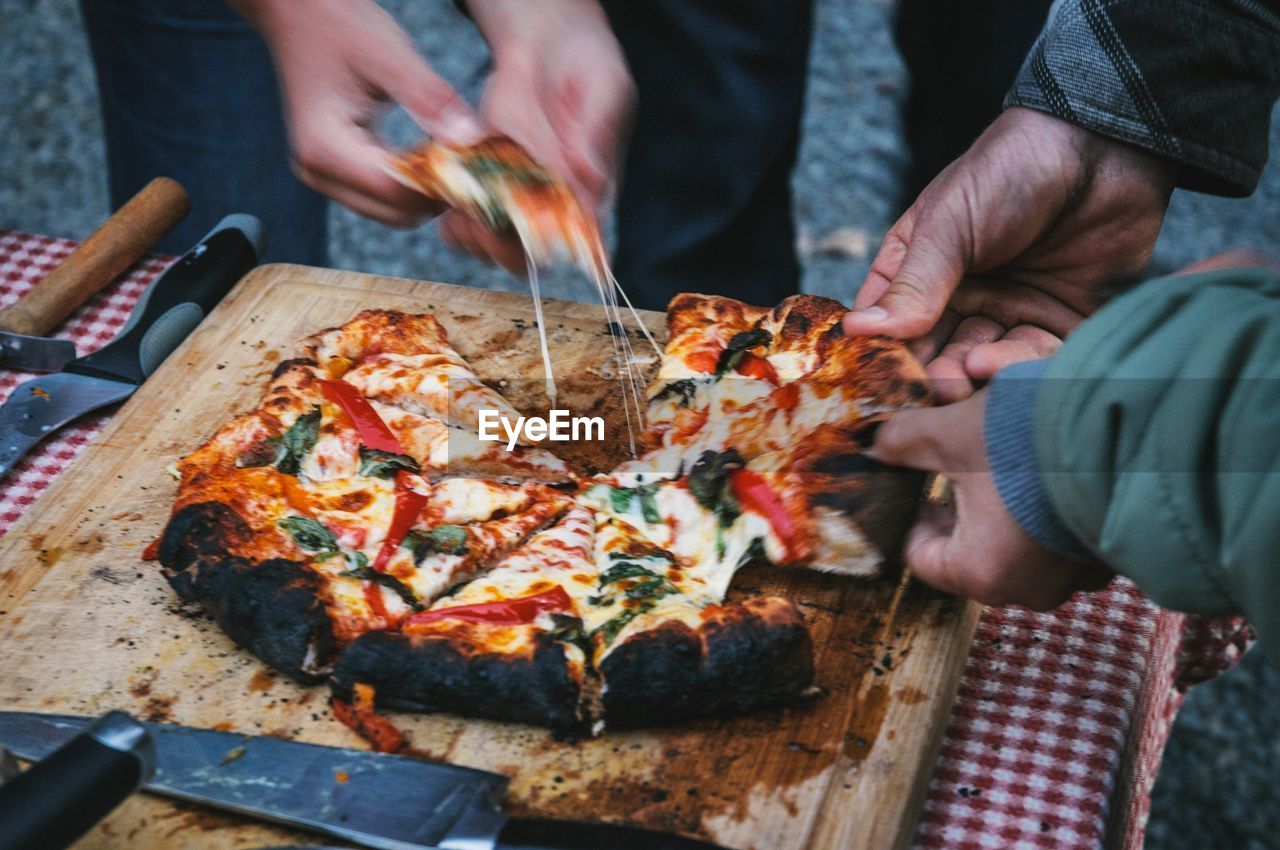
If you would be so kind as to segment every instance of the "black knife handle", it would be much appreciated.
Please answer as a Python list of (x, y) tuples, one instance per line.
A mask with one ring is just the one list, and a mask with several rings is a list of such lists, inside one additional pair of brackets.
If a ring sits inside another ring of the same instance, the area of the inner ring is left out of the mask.
[(512, 819), (503, 828), (494, 846), (494, 850), (724, 850), (721, 846), (697, 840), (630, 827), (617, 825), (536, 819)]
[(256, 265), (263, 241), (261, 223), (253, 216), (236, 214), (228, 216), (188, 252), (171, 266), (141, 297), (122, 333), (101, 350), (76, 360), (66, 366), (64, 371), (141, 384), (213, 308), (241, 277)]
[(60, 850), (72, 843), (136, 790), (154, 772), (154, 756), (150, 739), (144, 727), (122, 712), (110, 712), (53, 753), (14, 779), (0, 786), (0, 850)]

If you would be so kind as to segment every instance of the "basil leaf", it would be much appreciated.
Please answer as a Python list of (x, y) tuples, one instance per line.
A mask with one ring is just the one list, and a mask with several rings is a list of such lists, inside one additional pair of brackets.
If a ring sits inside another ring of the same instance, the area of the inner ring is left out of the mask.
[(339, 550), (337, 540), (331, 531), (317, 520), (303, 516), (287, 516), (279, 519), (276, 524), (289, 533), (300, 547), (308, 551), (324, 553), (335, 552)]
[(590, 636), (586, 632), (581, 618), (562, 614), (553, 613), (551, 616), (554, 627), (548, 634), (551, 639), (577, 646), (585, 653), (590, 655), (592, 648)]
[(632, 499), (632, 494), (630, 490), (622, 488), (611, 488), (610, 496), (612, 508), (616, 513), (625, 513), (629, 512)]
[(316, 406), (309, 412), (298, 417), (290, 427), (286, 430), (281, 439), (279, 458), (276, 462), (276, 468), (282, 473), (297, 476), (306, 457), (318, 442), (321, 414), (320, 406)]
[(607, 585), (625, 578), (643, 576), (657, 578), (657, 574), (651, 570), (639, 564), (632, 562), (621, 562), (610, 567), (602, 573), (598, 581), (598, 586), (602, 588)]
[(734, 335), (727, 344), (727, 350), (742, 351), (764, 345), (769, 345), (773, 339), (772, 334), (764, 328), (758, 328), (741, 332)]
[(767, 556), (762, 538), (757, 537), (752, 540), (747, 551), (742, 555), (736, 568), (740, 568), (754, 561), (759, 561), (768, 562)]
[(642, 515), (647, 523), (657, 524), (662, 522), (662, 517), (658, 509), (656, 497), (656, 484), (646, 487), (636, 489), (641, 503)]
[(741, 468), (745, 465), (739, 453), (734, 448), (721, 452), (710, 450), (704, 451), (691, 468), (688, 480), (690, 491), (701, 506), (712, 511), (718, 511), (727, 493), (728, 475), (732, 470)]
[(653, 559), (662, 560), (674, 564), (676, 559), (672, 553), (666, 550), (654, 547), (645, 551), (635, 554), (617, 551), (608, 553), (609, 560), (646, 560)]
[(636, 584), (626, 590), (625, 595), (632, 599), (647, 599), (655, 601), (665, 596), (680, 592), (664, 578), (655, 576), (647, 580)]
[[(366, 559), (342, 574), (346, 577), (367, 581), (371, 581), (388, 588), (397, 594), (406, 605), (417, 611), (421, 611), (425, 607), (412, 590), (397, 578), (387, 573), (377, 571), (368, 566)], [(355, 555), (363, 555), (358, 551)]]
[(722, 350), (719, 356), (714, 377), (719, 379), (736, 368), (743, 356), (745, 350), (735, 350), (727, 348)]
[(653, 401), (658, 401), (670, 397), (679, 397), (678, 407), (688, 407), (696, 396), (699, 387), (704, 381), (693, 379), (679, 379), (669, 383), (655, 395)]
[(401, 545), (413, 552), (415, 564), (420, 564), (429, 554), (465, 555), (468, 549), (468, 533), (465, 528), (455, 525), (442, 525), (426, 531), (412, 530), (406, 535)]
[(524, 184), (543, 184), (553, 182), (553, 177), (546, 169), (536, 166), (514, 165), (498, 158), (481, 156), (470, 160), (466, 163), (467, 170), (480, 180), (485, 178), (507, 180)]
[(651, 609), (654, 605), (650, 603), (646, 605), (640, 605), (634, 608), (626, 610), (602, 624), (592, 634), (601, 636), (606, 646), (611, 644), (623, 628), (637, 617)]
[(371, 448), (361, 445), (358, 450), (360, 459), (359, 475), (388, 479), (394, 477), (397, 471), (402, 470), (416, 473), (421, 471), (417, 461), (409, 455), (399, 454)]
[(636, 500), (639, 501), (641, 514), (646, 522), (655, 524), (662, 522), (662, 517), (658, 509), (656, 494), (658, 487), (656, 483), (629, 488), (611, 488), (610, 498), (613, 511), (620, 513), (631, 513)]

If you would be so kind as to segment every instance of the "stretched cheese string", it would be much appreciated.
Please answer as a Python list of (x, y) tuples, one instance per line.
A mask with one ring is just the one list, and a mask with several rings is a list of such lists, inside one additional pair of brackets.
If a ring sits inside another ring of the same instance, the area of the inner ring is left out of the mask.
[[(621, 295), (630, 313), (659, 358), (663, 353), (609, 267), (607, 254), (598, 230), (583, 228), (581, 220), (575, 220), (561, 247), (576, 266), (587, 274), (594, 283), (603, 308), (620, 381), (629, 448), (633, 457), (637, 456), (636, 435), (644, 426), (643, 375), (636, 360), (616, 296)], [(537, 270), (539, 259), (546, 260), (555, 252), (539, 240), (539, 234), (510, 192), (504, 192), (504, 203), (524, 251), (539, 333), (539, 342), (548, 395), (553, 405), (558, 397), (548, 345)]]
[[(629, 447), (632, 458), (637, 456), (636, 435), (644, 426), (642, 375), (638, 367), (628, 334), (618, 307), (616, 293), (623, 291), (609, 269), (606, 252), (597, 233), (590, 247), (590, 268), (584, 268), (594, 282), (606, 315), (606, 325), (610, 335), (623, 398), (624, 418), (627, 426)], [(647, 337), (649, 332), (632, 307), (631, 311)], [(656, 350), (656, 343), (649, 337)]]
[(544, 367), (546, 387), (546, 392), (552, 407), (556, 404), (558, 393), (549, 351), (546, 328), (541, 298), (537, 266), (524, 240), (522, 239), (526, 261), (527, 271), (534, 303), (535, 317), (538, 328), (540, 351)]

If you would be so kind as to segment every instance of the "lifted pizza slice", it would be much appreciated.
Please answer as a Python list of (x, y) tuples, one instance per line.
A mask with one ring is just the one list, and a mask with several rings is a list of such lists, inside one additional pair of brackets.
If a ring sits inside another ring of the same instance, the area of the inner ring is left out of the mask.
[(507, 136), (495, 135), (472, 145), (461, 146), (430, 141), (398, 158), (391, 174), (409, 187), (472, 216), (497, 233), (517, 233), (536, 266), (545, 266), (562, 257), (593, 276), (605, 260), (596, 220), (585, 211), (567, 183), (534, 160), (524, 148)]

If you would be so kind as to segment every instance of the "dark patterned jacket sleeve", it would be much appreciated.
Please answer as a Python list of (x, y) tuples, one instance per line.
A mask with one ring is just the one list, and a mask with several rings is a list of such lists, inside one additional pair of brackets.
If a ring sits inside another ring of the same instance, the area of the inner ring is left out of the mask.
[(1252, 193), (1266, 160), (1271, 109), (1280, 92), (1280, 0), (1058, 0), (1005, 101), (1005, 106), (1021, 106), (1049, 113), (1108, 136), (1134, 144), (1181, 164), (1179, 187), (1237, 197)]

